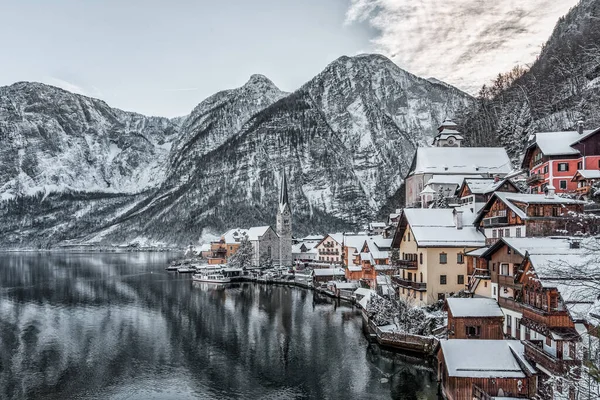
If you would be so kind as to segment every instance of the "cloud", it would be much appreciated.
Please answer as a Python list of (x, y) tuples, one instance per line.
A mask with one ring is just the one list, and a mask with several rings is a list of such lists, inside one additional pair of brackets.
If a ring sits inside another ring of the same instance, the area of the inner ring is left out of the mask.
[(346, 24), (367, 23), (378, 32), (372, 40), (375, 50), (388, 56), (401, 67), (423, 77), (435, 77), (469, 92), (476, 93), (481, 86), (494, 78), (498, 73), (507, 71), (516, 65), (525, 65), (534, 61), (542, 45), (549, 37), (559, 17), (565, 14), (579, 0), (504, 0), (500, 1), (472, 0), (352, 0), (346, 15)]
[(54, 86), (61, 88), (70, 92), (82, 95), (89, 96), (88, 92), (84, 88), (80, 86), (62, 79), (55, 77), (50, 77), (46, 78), (47, 83)]

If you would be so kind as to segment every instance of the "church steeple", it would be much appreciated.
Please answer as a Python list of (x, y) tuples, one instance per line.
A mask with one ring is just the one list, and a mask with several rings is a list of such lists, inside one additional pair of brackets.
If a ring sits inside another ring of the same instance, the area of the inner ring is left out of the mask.
[(287, 177), (284, 170), (281, 181), (279, 201), (277, 216), (277, 233), (279, 237), (280, 247), (279, 245), (280, 266), (291, 266), (293, 262), (292, 257), (292, 219), (291, 206), (289, 201)]
[(279, 200), (279, 209), (281, 213), (284, 210), (286, 206), (290, 208), (288, 197), (288, 192), (287, 177), (285, 172), (284, 170), (281, 184)]

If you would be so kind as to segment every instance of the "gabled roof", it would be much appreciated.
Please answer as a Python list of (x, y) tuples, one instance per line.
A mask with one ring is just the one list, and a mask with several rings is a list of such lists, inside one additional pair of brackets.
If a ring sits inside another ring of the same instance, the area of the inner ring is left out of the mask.
[(489, 298), (485, 298), (448, 298), (447, 301), (448, 308), (454, 317), (503, 317), (504, 315), (496, 300)]
[[(424, 209), (417, 208), (413, 209), (405, 209), (403, 214), (407, 224), (410, 228), (419, 247), (481, 247), (485, 245), (485, 236), (472, 225), (463, 225), (463, 229), (457, 229), (454, 220), (454, 209)], [(472, 220), (472, 216), (466, 215), (462, 216), (467, 221)], [(403, 228), (401, 223), (398, 228), (398, 232), (402, 230), (401, 234), (403, 235)], [(463, 214), (468, 214), (468, 211)]]
[(416, 153), (410, 170), (408, 175), (423, 173), (434, 174), (463, 174), (468, 175), (488, 173), (491, 174), (508, 174), (513, 169), (509, 158), (504, 148), (462, 147), (419, 147)]
[(543, 252), (548, 250), (546, 249), (555, 249), (560, 251), (569, 247), (569, 242), (567, 237), (524, 237), (520, 238), (514, 237), (503, 237), (482, 252), (481, 257), (488, 259), (501, 248), (505, 245), (509, 246), (514, 251), (523, 257), (527, 255), (528, 251), (533, 252)]
[(472, 194), (482, 194), (480, 195), (488, 194), (497, 190), (506, 183), (513, 187), (517, 192), (520, 192), (519, 188), (509, 179), (500, 179), (496, 182), (494, 178), (482, 178), (468, 177), (464, 179), (462, 184), (458, 190), (459, 193), (467, 186)]
[(527, 213), (520, 208), (514, 203), (522, 203), (527, 205), (534, 204), (574, 205), (578, 204), (585, 205), (584, 201), (577, 200), (555, 196), (550, 198), (543, 194), (529, 194), (521, 193), (499, 192), (495, 192), (478, 214), (474, 221), (475, 224), (479, 224), (491, 207), (496, 201), (501, 201), (507, 205), (510, 209), (512, 211), (522, 219), (528, 219)]
[(580, 178), (587, 179), (600, 179), (600, 170), (578, 170), (572, 179), (572, 181), (577, 181), (579, 177)]
[(247, 230), (248, 235), (248, 239), (251, 241), (256, 241), (260, 239), (269, 229), (273, 229), (269, 226), (262, 226), (260, 227), (252, 227)]
[(441, 340), (440, 344), (449, 377), (484, 378), (523, 378), (536, 372), (524, 358), (524, 351), (523, 344), (517, 340), (486, 340), (453, 339), (449, 340)]
[(222, 236), (223, 239), (226, 244), (233, 244), (240, 243), (244, 236), (249, 234), (247, 229), (234, 228), (236, 229), (231, 229), (224, 233)]

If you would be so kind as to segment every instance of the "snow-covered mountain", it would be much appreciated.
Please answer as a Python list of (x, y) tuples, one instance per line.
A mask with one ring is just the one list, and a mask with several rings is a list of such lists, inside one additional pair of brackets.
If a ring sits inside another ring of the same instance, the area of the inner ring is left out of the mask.
[[(288, 174), (294, 214), (294, 233), (351, 229), (373, 217), (386, 201), (399, 187), (412, 159), (416, 146), (428, 142), (440, 122), (471, 102), (471, 97), (452, 87), (417, 77), (401, 69), (384, 57), (377, 55), (363, 55), (354, 57), (342, 57), (327, 66), (324, 71), (291, 94), (282, 92), (267, 78), (256, 74), (241, 88), (220, 92), (204, 101), (178, 126), (177, 121), (159, 120), (165, 124), (164, 143), (173, 143), (168, 157), (156, 157), (158, 189), (153, 181), (146, 185), (144, 193), (118, 196), (83, 195), (75, 200), (61, 194), (38, 199), (34, 206), (20, 202), (19, 213), (34, 214), (30, 224), (20, 225), (15, 219), (8, 227), (21, 233), (11, 236), (5, 230), (0, 239), (8, 246), (30, 234), (31, 241), (42, 244), (70, 241), (86, 243), (151, 243), (186, 244), (197, 239), (205, 228), (218, 232), (229, 227), (274, 223), (278, 178), (284, 169)], [(79, 219), (66, 221), (47, 204), (59, 204)], [(17, 202), (1, 206), (0, 213), (5, 216), (13, 212)], [(70, 94), (81, 101), (97, 101), (99, 110), (106, 106), (103, 102)], [(78, 119), (81, 129), (85, 129), (86, 113), (82, 111)], [(53, 118), (63, 120), (62, 111), (57, 110)], [(99, 115), (110, 114), (106, 109)]]
[(103, 101), (74, 94), (58, 88), (38, 83), (21, 82), (0, 89), (0, 199), (6, 199), (43, 192), (70, 190), (128, 193), (135, 193), (160, 185), (164, 179), (166, 171), (166, 160), (170, 153), (173, 140), (178, 137), (179, 125), (165, 118), (151, 117), (111, 108)]

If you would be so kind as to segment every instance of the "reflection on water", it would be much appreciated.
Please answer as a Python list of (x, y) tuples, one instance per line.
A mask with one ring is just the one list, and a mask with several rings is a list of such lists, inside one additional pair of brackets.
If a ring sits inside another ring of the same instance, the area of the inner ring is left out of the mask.
[(0, 399), (46, 399), (91, 398), (128, 399), (232, 398), (390, 398), (416, 399), (435, 398), (436, 386), (433, 374), (420, 361), (385, 352), (367, 343), (361, 332), (361, 321), (356, 310), (349, 306), (318, 298), (312, 292), (297, 288), (248, 284), (217, 285), (191, 282), (191, 277), (163, 271), (172, 255), (162, 253), (90, 254), (34, 254), (0, 254)]

